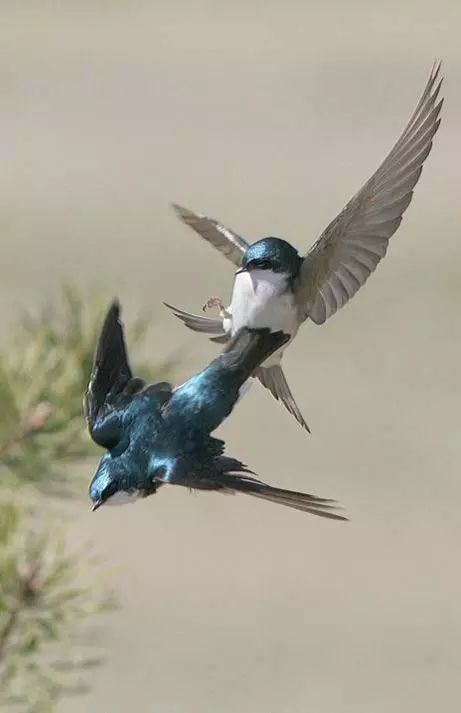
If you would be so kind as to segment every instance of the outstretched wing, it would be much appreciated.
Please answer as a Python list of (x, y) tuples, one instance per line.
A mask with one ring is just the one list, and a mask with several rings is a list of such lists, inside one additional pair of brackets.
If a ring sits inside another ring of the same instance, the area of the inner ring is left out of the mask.
[(270, 332), (269, 328), (253, 329), (242, 327), (232, 338), (217, 357), (200, 372), (175, 389), (171, 398), (163, 413), (166, 422), (171, 417), (175, 422), (175, 428), (179, 428), (179, 422), (183, 422), (188, 438), (192, 431), (207, 435), (214, 431), (231, 412), (240, 395), (240, 389), (258, 366), (274, 352), (285, 344), (289, 339), (289, 335), (280, 332)]
[(111, 305), (105, 319), (98, 343), (90, 379), (84, 399), (84, 410), (91, 436), (95, 442), (104, 447), (110, 448), (117, 444), (120, 437), (120, 411), (145, 384), (141, 379), (134, 379), (130, 368), (124, 339), (123, 328), (120, 321), (120, 305), (116, 299)]
[(176, 204), (171, 204), (179, 218), (230, 260), (238, 267), (240, 266), (243, 254), (245, 253), (249, 245), (243, 238), (215, 220), (205, 216), (197, 214), (187, 209)]
[(299, 303), (303, 305), (304, 317), (310, 317), (316, 324), (321, 324), (345, 304), (366, 281), (386, 252), (389, 240), (399, 227), (402, 217), (412, 198), (414, 188), (421, 174), (423, 164), (432, 147), (432, 141), (440, 122), (439, 115), (443, 101), (437, 101), (442, 81), (439, 77), (440, 63), (433, 68), (423, 93), (409, 122), (398, 141), (379, 168), (345, 207), (341, 213), (331, 222), (305, 257), (301, 270), (297, 291)]
[(223, 328), (223, 322), (222, 318), (210, 318), (190, 313), (175, 307), (169, 303), (163, 302), (164, 305), (173, 312), (174, 316), (181, 320), (184, 324), (187, 327), (193, 331), (208, 334), (217, 335), (221, 337), (227, 337), (226, 333)]

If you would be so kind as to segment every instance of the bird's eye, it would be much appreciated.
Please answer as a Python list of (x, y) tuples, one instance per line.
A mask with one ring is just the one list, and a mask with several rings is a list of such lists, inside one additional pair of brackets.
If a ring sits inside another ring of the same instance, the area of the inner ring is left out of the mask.
[(258, 269), (262, 270), (269, 269), (271, 268), (271, 264), (269, 260), (265, 259), (253, 259), (247, 264), (247, 268), (254, 269)]

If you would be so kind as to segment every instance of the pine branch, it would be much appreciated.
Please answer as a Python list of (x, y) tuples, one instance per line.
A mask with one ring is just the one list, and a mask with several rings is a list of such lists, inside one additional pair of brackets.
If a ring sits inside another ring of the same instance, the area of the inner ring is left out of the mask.
[[(48, 713), (60, 697), (70, 691), (81, 690), (74, 676), (80, 668), (94, 663), (94, 657), (83, 656), (77, 665), (76, 645), (85, 629), (89, 615), (107, 607), (110, 603), (95, 577), (82, 574), (86, 558), (84, 554), (68, 556), (54, 525), (52, 532), (44, 523), (49, 516), (50, 493), (68, 494), (67, 487), (76, 482), (75, 465), (97, 451), (88, 435), (82, 413), (82, 398), (92, 366), (93, 354), (107, 300), (98, 296), (85, 302), (74, 288), (65, 287), (59, 304), (45, 307), (35, 316), (25, 315), (0, 353), (0, 585), (0, 709), (30, 713)], [(164, 380), (168, 371), (166, 363), (160, 363), (155, 369), (136, 366), (136, 371), (149, 379)], [(144, 336), (148, 321), (140, 319), (129, 333), (131, 345)], [(31, 491), (32, 484), (37, 502), (36, 508), (21, 506), (21, 495)]]
[(9, 609), (7, 613), (6, 619), (3, 625), (0, 629), (0, 665), (7, 652), (8, 644), (9, 639), (14, 632), (17, 626), (21, 612), (28, 606), (33, 598), (34, 589), (35, 589), (34, 583), (38, 570), (38, 564), (27, 576), (22, 579), (16, 599), (13, 604)]
[(42, 402), (27, 412), (22, 425), (18, 432), (0, 444), (0, 462), (3, 454), (7, 453), (11, 447), (20, 443), (27, 438), (43, 430), (47, 420), (52, 412), (52, 405), (46, 402)]
[[(75, 659), (76, 635), (91, 614), (107, 607), (110, 602), (104, 592), (92, 578), (86, 588), (82, 583), (82, 559), (65, 554), (63, 538), (58, 535), (55, 527), (47, 532), (41, 527), (39, 532), (36, 525), (31, 529), (28, 511), (11, 502), (0, 503), (0, 570), (2, 574), (0, 586), (0, 709), (16, 710), (16, 705), (22, 713), (39, 713), (50, 710), (55, 702), (66, 692), (76, 688), (74, 676), (76, 670)], [(86, 656), (79, 661), (81, 667), (95, 658)], [(57, 673), (67, 669), (70, 674)]]

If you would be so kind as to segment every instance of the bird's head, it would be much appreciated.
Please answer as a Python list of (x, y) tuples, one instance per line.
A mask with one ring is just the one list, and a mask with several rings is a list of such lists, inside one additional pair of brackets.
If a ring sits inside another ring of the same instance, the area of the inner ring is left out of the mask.
[(276, 273), (284, 273), (293, 278), (297, 276), (302, 262), (302, 259), (295, 248), (287, 242), (281, 239), (274, 237), (266, 237), (252, 244), (246, 251), (243, 257), (240, 270), (238, 272), (257, 270), (269, 270)]
[(118, 455), (108, 452), (102, 458), (90, 485), (89, 494), (93, 505), (91, 509), (95, 510), (104, 504), (123, 504), (136, 501), (139, 497), (144, 497), (154, 491), (152, 487), (152, 481), (149, 477), (145, 464), (139, 464), (133, 459), (127, 458), (125, 454)]

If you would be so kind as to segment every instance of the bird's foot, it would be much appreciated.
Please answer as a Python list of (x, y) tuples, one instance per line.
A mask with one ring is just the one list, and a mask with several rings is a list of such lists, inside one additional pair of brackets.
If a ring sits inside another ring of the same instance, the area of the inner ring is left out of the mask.
[(225, 309), (224, 305), (220, 297), (211, 297), (202, 307), (202, 311), (204, 311), (204, 312), (208, 309), (210, 309), (215, 307), (220, 311), (218, 312), (223, 312)]

